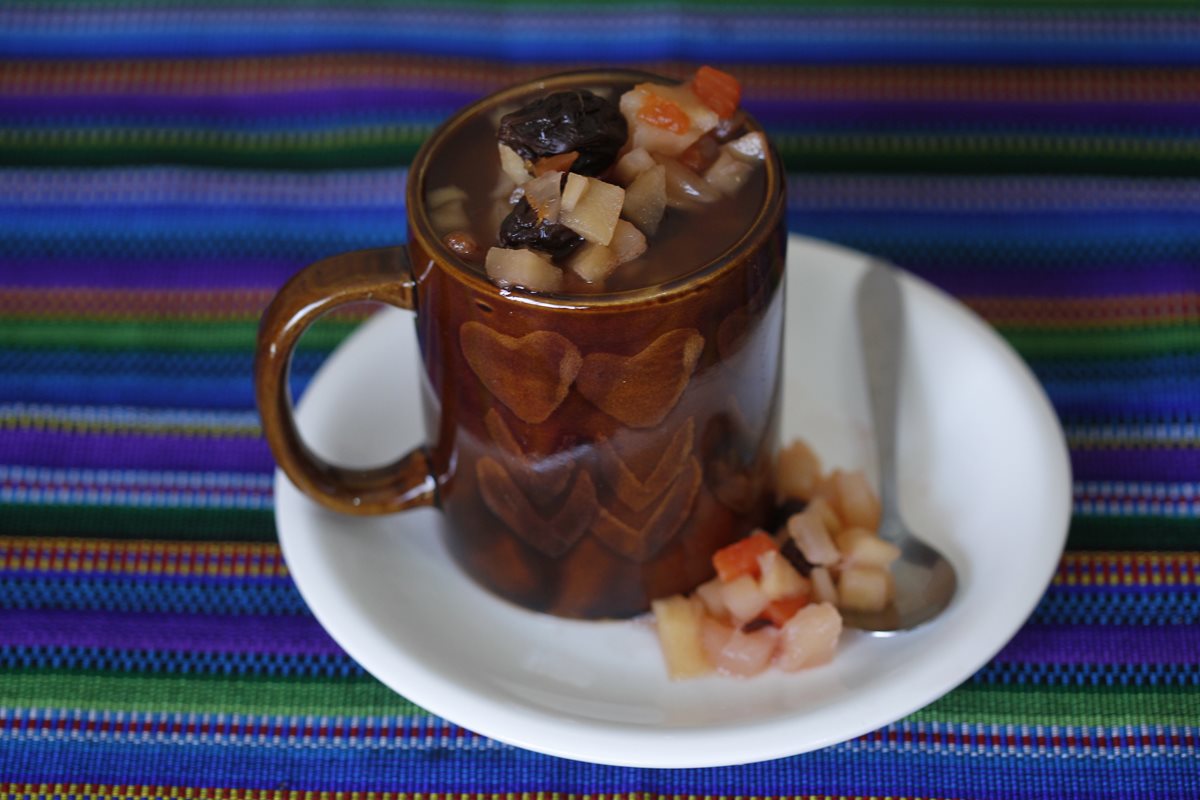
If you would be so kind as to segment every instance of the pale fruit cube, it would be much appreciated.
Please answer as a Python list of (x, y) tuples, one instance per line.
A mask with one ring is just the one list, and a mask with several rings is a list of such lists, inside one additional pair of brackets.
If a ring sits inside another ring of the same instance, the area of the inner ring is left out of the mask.
[(490, 280), (502, 286), (518, 286), (541, 292), (556, 292), (562, 289), (563, 281), (563, 272), (542, 255), (526, 249), (508, 249), (493, 247), (488, 251), (485, 261), (485, 270)]
[(470, 222), (466, 213), (464, 204), (460, 201), (450, 201), (429, 212), (430, 221), (436, 231), (440, 234), (445, 234), (451, 232), (470, 228)]
[(452, 202), (464, 203), (469, 197), (466, 191), (457, 186), (445, 186), (428, 192), (426, 207), (432, 210)]
[(656, 232), (666, 209), (666, 169), (660, 165), (656, 165), (638, 176), (629, 186), (626, 192), (622, 215), (632, 222), (647, 235), (652, 235)]
[(749, 163), (765, 161), (768, 150), (768, 144), (765, 136), (762, 132), (754, 131), (746, 134), (724, 145), (722, 149), (731, 155)]
[(815, 513), (810, 507), (803, 512), (790, 516), (787, 525), (788, 531), (807, 561), (814, 565), (834, 565), (840, 560), (840, 553), (831, 538), (819, 513)]
[(714, 660), (714, 664), (719, 672), (732, 676), (747, 677), (760, 673), (768, 666), (781, 637), (780, 631), (771, 625), (748, 633), (740, 629), (735, 629)]
[(754, 164), (733, 155), (727, 150), (723, 148), (717, 158), (704, 173), (704, 179), (712, 186), (725, 195), (731, 197), (737, 194), (743, 185), (748, 181), (755, 170)]
[(723, 650), (733, 634), (734, 628), (725, 623), (707, 616), (702, 616), (701, 623), (701, 643), (703, 651), (708, 661), (715, 665)]
[(624, 264), (641, 256), (647, 249), (648, 245), (645, 235), (630, 222), (626, 220), (618, 220), (609, 247), (616, 255), (619, 264)]
[(862, 528), (848, 528), (835, 535), (835, 543), (842, 554), (842, 565), (847, 566), (865, 566), (886, 568), (900, 556), (900, 550), (896, 545), (880, 538), (877, 534)]
[(523, 184), (533, 177), (527, 168), (523, 159), (514, 149), (500, 142), (498, 146), (502, 171), (517, 185)]
[(758, 556), (760, 571), (759, 587), (769, 600), (776, 600), (810, 593), (810, 582), (803, 576), (778, 551), (767, 551)]
[(821, 476), (821, 466), (819, 458), (806, 442), (798, 439), (781, 450), (777, 458), (776, 475), (777, 494), (780, 499), (809, 500)]
[(695, 591), (696, 596), (700, 599), (708, 614), (717, 619), (724, 619), (729, 613), (723, 599), (722, 585), (718, 578), (714, 578), (698, 586)]
[[(674, 88), (658, 84), (645, 83), (636, 86), (622, 95), (619, 101), (620, 110), (627, 121), (631, 144), (634, 149), (642, 148), (650, 152), (673, 156), (681, 153), (697, 140), (702, 134), (716, 125), (718, 119), (715, 113), (703, 106), (689, 90), (685, 93), (671, 90)], [(678, 104), (689, 117), (689, 125), (686, 131), (679, 133), (648, 123), (639, 117), (639, 113), (651, 93)]]
[(810, 573), (809, 578), (812, 587), (813, 599), (820, 603), (838, 604), (838, 595), (836, 586), (831, 574), (826, 567), (814, 567)]
[(654, 167), (656, 163), (648, 151), (644, 148), (639, 147), (631, 150), (623, 156), (615, 165), (613, 174), (618, 183), (626, 186), (644, 172)]
[(735, 580), (722, 585), (722, 598), (727, 609), (736, 621), (743, 622), (752, 620), (760, 614), (769, 602), (769, 598), (763, 593), (756, 580), (749, 575), (743, 575)]
[(776, 663), (783, 671), (795, 671), (827, 663), (833, 658), (842, 629), (842, 619), (836, 608), (831, 604), (823, 602), (809, 605), (801, 609), (783, 626)]
[(524, 197), (541, 220), (552, 223), (558, 223), (561, 194), (560, 185), (563, 172), (555, 171), (548, 171), (530, 181), (524, 185)]
[(820, 518), (828, 532), (833, 535), (842, 530), (843, 524), (838, 514), (825, 497), (813, 497), (804, 510)]
[(611, 240), (624, 203), (625, 190), (618, 186), (601, 181), (595, 178), (588, 178), (588, 188), (569, 210), (563, 203), (560, 207), (560, 222), (590, 242), (607, 246)]
[(892, 581), (889, 573), (879, 567), (866, 567), (854, 566), (842, 570), (838, 582), (839, 606), (849, 610), (872, 612), (883, 610), (890, 601)]
[(618, 266), (619, 260), (615, 252), (608, 247), (590, 242), (585, 242), (570, 256), (567, 262), (567, 266), (584, 280), (590, 283), (596, 283), (604, 280)]
[(576, 173), (568, 173), (567, 182), (563, 187), (560, 202), (560, 209), (564, 211), (572, 211), (589, 186), (588, 177)]
[(678, 595), (653, 601), (652, 606), (659, 640), (667, 666), (669, 677), (673, 680), (695, 677), (711, 673), (713, 666), (704, 653), (701, 634), (702, 614), (699, 607), (683, 596)]
[(833, 476), (836, 486), (839, 513), (846, 525), (864, 528), (871, 531), (878, 530), (881, 512), (880, 503), (862, 471), (836, 471)]

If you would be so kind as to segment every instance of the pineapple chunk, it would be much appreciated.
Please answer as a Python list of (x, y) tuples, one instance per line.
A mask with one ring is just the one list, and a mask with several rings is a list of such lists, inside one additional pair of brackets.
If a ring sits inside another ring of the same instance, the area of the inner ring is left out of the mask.
[(776, 469), (777, 496), (781, 499), (791, 499), (807, 501), (811, 498), (821, 474), (821, 465), (818, 456), (803, 440), (797, 439), (779, 452)]
[(615, 253), (619, 263), (623, 264), (639, 257), (646, 251), (648, 246), (646, 238), (632, 223), (626, 220), (618, 220), (609, 247)]
[(651, 236), (655, 234), (666, 209), (666, 170), (662, 165), (656, 165), (638, 176), (630, 185), (626, 191), (622, 214), (631, 221), (644, 233)]
[(503, 143), (498, 144), (501, 168), (504, 173), (518, 186), (523, 184), (533, 177), (527, 168), (524, 160), (515, 150)]
[(502, 286), (520, 286), (533, 291), (546, 292), (555, 292), (561, 290), (563, 282), (563, 273), (545, 257), (527, 249), (508, 249), (493, 247), (488, 250), (485, 261), (485, 271), (492, 281)]
[(677, 595), (653, 601), (652, 606), (659, 640), (667, 665), (668, 673), (672, 681), (701, 676), (712, 672), (713, 666), (705, 655), (701, 633), (703, 614), (697, 605), (681, 595)]
[(810, 508), (802, 512), (791, 516), (787, 522), (788, 531), (808, 562), (818, 566), (837, 564), (841, 556), (830, 536), (821, 517)]
[(823, 602), (802, 607), (783, 627), (777, 664), (783, 671), (795, 671), (827, 663), (833, 658), (842, 629), (842, 619), (836, 608), (829, 603)]
[(624, 203), (625, 190), (618, 186), (604, 182), (595, 178), (588, 178), (587, 188), (569, 210), (564, 202), (560, 204), (560, 222), (590, 242), (607, 246), (611, 240)]
[(567, 181), (562, 191), (560, 202), (560, 209), (563, 211), (573, 211), (579, 201), (589, 185), (587, 177), (574, 173), (568, 173)]
[(654, 167), (656, 163), (653, 158), (647, 150), (639, 147), (628, 152), (616, 163), (613, 174), (618, 183), (627, 186), (645, 171)]
[(763, 592), (754, 578), (749, 575), (743, 575), (735, 580), (722, 585), (722, 600), (733, 618), (740, 622), (750, 621), (757, 617), (769, 603), (769, 599)]
[(618, 256), (611, 248), (590, 242), (584, 242), (568, 259), (567, 266), (581, 278), (589, 283), (596, 283), (602, 281), (615, 270), (619, 263)]
[(695, 591), (696, 596), (700, 599), (709, 615), (717, 619), (725, 618), (729, 613), (724, 602), (719, 579), (714, 578), (698, 586)]
[(759, 580), (761, 591), (772, 601), (787, 597), (809, 594), (811, 588), (808, 580), (803, 576), (777, 551), (768, 551), (759, 555), (758, 559), (761, 576)]
[(880, 503), (862, 471), (847, 472), (838, 470), (833, 475), (837, 496), (837, 506), (841, 516), (847, 525), (864, 528), (870, 531), (876, 531), (879, 527), (881, 512)]
[(900, 556), (900, 550), (895, 544), (885, 541), (873, 532), (860, 528), (848, 528), (835, 535), (835, 543), (842, 554), (842, 566), (861, 566), (886, 568)]
[(890, 574), (884, 570), (876, 567), (863, 567), (856, 566), (843, 569), (838, 581), (839, 606), (846, 609), (868, 612), (880, 611), (886, 607), (891, 598), (892, 590), (892, 582)]
[(838, 605), (838, 595), (835, 583), (828, 569), (824, 567), (814, 567), (809, 576), (813, 592), (813, 598), (818, 602)]
[(805, 510), (819, 517), (824, 524), (827, 531), (832, 535), (834, 535), (843, 529), (843, 525), (841, 519), (825, 497), (818, 497), (812, 498)]

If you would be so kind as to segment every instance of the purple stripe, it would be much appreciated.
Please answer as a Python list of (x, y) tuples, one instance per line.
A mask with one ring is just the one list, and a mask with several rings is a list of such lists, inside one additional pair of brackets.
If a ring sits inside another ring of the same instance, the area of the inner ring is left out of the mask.
[(826, 101), (812, 102), (782, 100), (758, 102), (751, 99), (745, 105), (767, 128), (804, 129), (828, 124), (861, 126), (868, 125), (878, 129), (892, 128), (899, 124), (924, 126), (934, 120), (954, 124), (1007, 124), (1035, 134), (1040, 126), (1051, 124), (1115, 126), (1143, 129), (1157, 125), (1191, 126), (1200, 123), (1200, 104), (1119, 103), (937, 102)]
[(0, 274), (5, 285), (34, 287), (95, 286), (114, 289), (141, 288), (197, 289), (214, 287), (224, 289), (276, 289), (308, 262), (303, 259), (246, 258), (231, 256), (225, 259), (173, 257), (165, 262), (161, 259), (60, 259), (50, 258), (5, 260), (0, 255)]
[(1200, 625), (1161, 626), (1095, 625), (1031, 625), (1024, 626), (996, 657), (996, 661), (1009, 663), (1124, 665), (1193, 664), (1200, 658)]
[(269, 473), (274, 470), (274, 462), (264, 439), (253, 437), (205, 437), (168, 434), (114, 433), (87, 433), (20, 429), (0, 431), (0, 458), (6, 463), (40, 467), (103, 468)]
[(246, 616), (105, 612), (5, 610), (0, 630), (0, 645), (15, 647), (63, 647), (222, 653), (272, 653), (284, 655), (342, 655), (342, 651), (311, 616)]
[(1071, 452), (1073, 475), (1078, 480), (1131, 480), (1179, 482), (1200, 480), (1200, 449), (1196, 448), (1122, 448), (1076, 449)]

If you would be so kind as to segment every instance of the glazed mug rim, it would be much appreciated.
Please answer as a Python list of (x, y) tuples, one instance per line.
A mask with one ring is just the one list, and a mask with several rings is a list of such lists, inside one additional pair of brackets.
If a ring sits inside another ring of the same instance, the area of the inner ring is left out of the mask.
[[(405, 194), (409, 227), (409, 246), (416, 245), (458, 279), (482, 293), (534, 306), (567, 309), (608, 308), (633, 304), (666, 302), (702, 287), (723, 273), (736, 267), (744, 255), (759, 248), (774, 232), (785, 204), (783, 170), (774, 146), (769, 147), (766, 160), (764, 198), (752, 222), (735, 242), (719, 254), (684, 274), (661, 283), (622, 291), (585, 294), (528, 292), (517, 287), (501, 288), (490, 282), (484, 273), (465, 264), (444, 244), (433, 228), (424, 199), (428, 167), (442, 142), (466, 122), (532, 90), (577, 87), (583, 78), (602, 82), (667, 82), (672, 79), (646, 71), (627, 69), (584, 69), (560, 72), (530, 80), (488, 95), (460, 109), (441, 124), (419, 149), (410, 166)], [(751, 130), (762, 131), (762, 126), (750, 115), (746, 117)], [(419, 279), (421, 265), (413, 264)]]

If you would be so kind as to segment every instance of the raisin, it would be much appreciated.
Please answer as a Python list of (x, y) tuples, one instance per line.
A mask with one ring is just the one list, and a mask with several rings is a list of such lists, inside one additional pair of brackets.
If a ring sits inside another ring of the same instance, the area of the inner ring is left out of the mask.
[(498, 133), (498, 139), (529, 161), (575, 150), (579, 153), (570, 170), (585, 175), (598, 175), (613, 163), (628, 134), (627, 124), (616, 104), (590, 91), (581, 89), (550, 94), (502, 117)]
[(522, 197), (507, 217), (501, 222), (499, 234), (499, 243), (501, 247), (513, 249), (527, 248), (545, 252), (556, 258), (565, 257), (575, 250), (584, 240), (572, 230), (561, 223), (553, 223), (542, 220), (526, 199)]
[(443, 238), (443, 243), (461, 258), (467, 261), (479, 261), (483, 254), (476, 241), (467, 231), (456, 231), (446, 234)]
[(767, 617), (758, 617), (746, 623), (741, 627), (742, 633), (753, 633), (764, 628), (770, 627), (773, 623)]
[(780, 549), (781, 555), (803, 576), (808, 577), (814, 567), (805, 557), (794, 540), (789, 535)]

